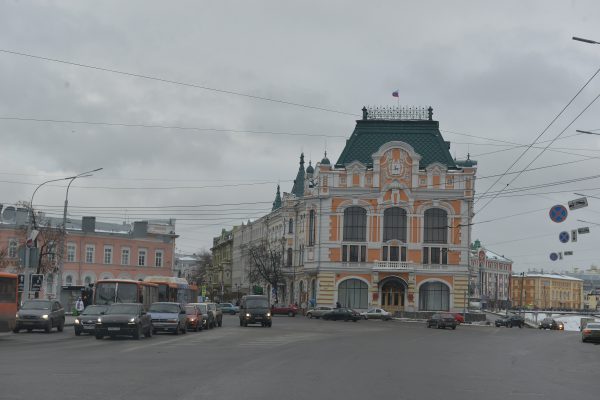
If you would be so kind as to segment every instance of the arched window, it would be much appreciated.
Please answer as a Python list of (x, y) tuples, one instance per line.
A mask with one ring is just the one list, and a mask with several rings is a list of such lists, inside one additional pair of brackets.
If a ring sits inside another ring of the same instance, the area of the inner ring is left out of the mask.
[(310, 210), (309, 215), (309, 232), (308, 245), (310, 246), (314, 246), (315, 242), (315, 212), (314, 210)]
[(447, 243), (448, 221), (447, 212), (438, 208), (433, 208), (425, 211), (424, 216), (424, 242), (429, 243)]
[(291, 234), (293, 233), (293, 220), (290, 218), (288, 222), (288, 233)]
[(68, 275), (65, 280), (66, 286), (71, 286), (73, 284), (73, 280), (72, 276)]
[(84, 284), (86, 285), (84, 286), (89, 286), (89, 285), (91, 282), (91, 278), (90, 276), (86, 276), (85, 279)]
[(287, 264), (286, 262), (287, 267), (292, 267), (292, 264), (293, 252), (292, 248), (288, 248), (287, 251)]
[(407, 242), (407, 214), (404, 209), (397, 207), (394, 207), (384, 210), (384, 228), (383, 241), (388, 241), (394, 239), (399, 240), (403, 242)]
[(339, 284), (338, 291), (338, 301), (341, 303), (342, 307), (355, 308), (368, 308), (368, 288), (367, 284), (360, 280), (356, 279), (348, 279)]
[(449, 311), (449, 289), (447, 285), (441, 282), (427, 282), (420, 287), (419, 292), (419, 310), (424, 311)]
[(352, 206), (344, 210), (344, 220), (343, 241), (355, 241), (362, 242), (366, 241), (367, 220), (366, 211), (363, 207)]

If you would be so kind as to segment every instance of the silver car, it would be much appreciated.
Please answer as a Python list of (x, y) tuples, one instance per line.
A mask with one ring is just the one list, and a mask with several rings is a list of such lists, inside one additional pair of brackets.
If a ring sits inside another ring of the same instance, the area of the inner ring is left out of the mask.
[(385, 321), (393, 319), (391, 313), (383, 309), (379, 308), (373, 308), (361, 313), (361, 315), (365, 320), (368, 319), (380, 319)]
[(307, 311), (306, 316), (309, 318), (320, 318), (325, 314), (330, 312), (334, 310), (334, 308), (333, 307), (325, 306), (320, 306), (314, 308)]
[(582, 342), (591, 341), (600, 341), (600, 323), (596, 322), (590, 322), (582, 329), (581, 334), (581, 338)]

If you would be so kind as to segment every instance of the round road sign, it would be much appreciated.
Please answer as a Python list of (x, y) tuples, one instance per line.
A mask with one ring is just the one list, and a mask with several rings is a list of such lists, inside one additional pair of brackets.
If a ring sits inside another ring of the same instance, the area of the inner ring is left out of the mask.
[(550, 253), (550, 258), (552, 261), (556, 261), (558, 258), (558, 254), (553, 252), (554, 253)]
[(564, 206), (560, 205), (554, 205), (550, 210), (549, 214), (550, 218), (553, 222), (560, 223), (566, 220), (568, 214), (567, 210)]
[(561, 243), (568, 243), (570, 239), (570, 234), (566, 231), (562, 231), (564, 232), (560, 232), (559, 237), (559, 239)]

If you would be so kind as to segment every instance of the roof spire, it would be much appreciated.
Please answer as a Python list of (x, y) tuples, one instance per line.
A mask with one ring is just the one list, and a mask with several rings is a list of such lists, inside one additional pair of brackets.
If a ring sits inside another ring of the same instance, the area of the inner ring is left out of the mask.
[(280, 186), (278, 183), (277, 188), (277, 190), (275, 200), (273, 203), (272, 211), (274, 211), (280, 208), (281, 208), (281, 204), (282, 202), (280, 192)]
[(304, 197), (304, 180), (305, 176), (304, 161), (304, 155), (302, 151), (300, 158), (300, 164), (296, 179), (294, 180), (294, 184), (292, 189), (292, 193), (297, 197)]

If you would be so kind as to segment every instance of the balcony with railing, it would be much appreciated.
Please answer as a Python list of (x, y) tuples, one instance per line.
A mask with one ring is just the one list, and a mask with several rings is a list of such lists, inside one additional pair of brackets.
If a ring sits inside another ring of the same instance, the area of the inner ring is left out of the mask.
[(373, 271), (385, 272), (386, 271), (433, 271), (456, 272), (466, 270), (466, 266), (442, 264), (424, 264), (402, 261), (374, 261), (372, 267)]

